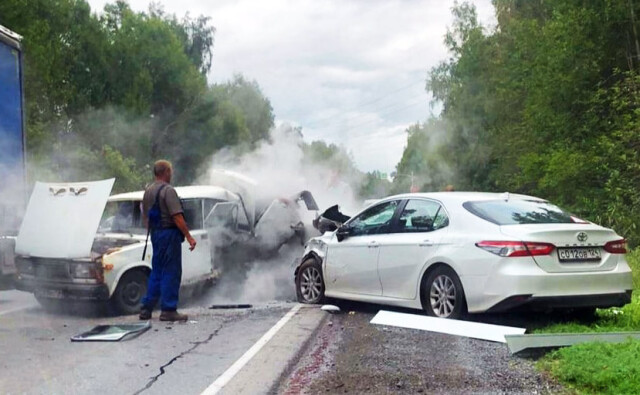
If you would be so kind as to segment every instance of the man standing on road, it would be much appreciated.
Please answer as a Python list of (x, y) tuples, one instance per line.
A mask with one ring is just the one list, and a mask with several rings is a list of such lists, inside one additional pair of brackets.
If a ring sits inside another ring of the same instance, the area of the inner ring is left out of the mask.
[(192, 251), (197, 243), (190, 233), (184, 218), (181, 202), (175, 190), (170, 184), (172, 176), (172, 164), (165, 160), (158, 160), (154, 165), (155, 182), (146, 189), (143, 198), (143, 217), (150, 232), (153, 251), (152, 264), (152, 270), (149, 278), (147, 293), (142, 302), (142, 306), (139, 318), (143, 320), (151, 319), (152, 311), (159, 299), (161, 303), (160, 321), (186, 321), (188, 316), (177, 312), (180, 285), (182, 273), (181, 244), (186, 238)]

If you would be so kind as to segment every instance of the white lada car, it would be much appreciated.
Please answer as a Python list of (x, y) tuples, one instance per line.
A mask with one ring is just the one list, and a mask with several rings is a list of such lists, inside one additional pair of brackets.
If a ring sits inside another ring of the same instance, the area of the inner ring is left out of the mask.
[[(16, 243), (17, 288), (34, 293), (39, 302), (46, 307), (57, 305), (63, 300), (108, 301), (121, 313), (130, 314), (138, 312), (141, 298), (145, 295), (153, 251), (150, 240), (145, 250), (146, 229), (141, 216), (141, 204), (144, 192), (140, 191), (109, 196), (114, 179), (95, 182), (54, 184), (36, 183)], [(182, 245), (182, 285), (184, 290), (198, 290), (218, 277), (222, 266), (219, 260), (226, 249), (240, 250), (248, 254), (268, 254), (300, 234), (296, 200), (276, 199), (262, 209), (254, 203), (254, 197), (233, 192), (220, 186), (200, 185), (175, 188), (182, 203), (186, 222), (198, 244), (192, 252), (186, 242)], [(313, 204), (306, 206), (317, 210), (310, 194), (303, 192), (297, 197)]]
[(420, 309), (433, 316), (455, 318), (464, 313), (497, 312), (525, 306), (544, 309), (557, 308), (579, 308), (590, 309), (624, 305), (631, 300), (632, 273), (625, 259), (626, 241), (612, 230), (577, 218), (543, 199), (524, 195), (485, 193), (443, 192), (398, 195), (384, 199), (365, 209), (336, 230), (310, 240), (295, 274), (298, 299), (305, 303), (319, 303), (324, 296)]

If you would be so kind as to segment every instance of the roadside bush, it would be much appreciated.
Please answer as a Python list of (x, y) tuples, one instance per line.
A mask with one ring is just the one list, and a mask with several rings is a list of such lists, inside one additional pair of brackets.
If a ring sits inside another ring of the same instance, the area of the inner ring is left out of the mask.
[(581, 344), (566, 348), (559, 349), (548, 354), (538, 364), (539, 368), (549, 372), (565, 384), (583, 393), (614, 394), (635, 394), (640, 391), (640, 340), (629, 340), (624, 343), (618, 344), (611, 344), (598, 342)]

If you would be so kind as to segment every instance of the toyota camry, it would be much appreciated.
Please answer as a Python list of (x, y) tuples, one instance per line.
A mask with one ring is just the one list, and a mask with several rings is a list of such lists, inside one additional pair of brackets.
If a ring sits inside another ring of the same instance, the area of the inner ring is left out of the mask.
[(428, 315), (453, 319), (465, 313), (498, 312), (525, 307), (544, 310), (569, 308), (591, 310), (602, 307), (621, 306), (630, 301), (632, 286), (631, 270), (625, 259), (626, 241), (614, 231), (578, 218), (544, 199), (529, 196), (505, 193), (440, 192), (398, 195), (378, 201), (347, 221), (337, 229), (307, 241), (304, 255), (294, 273), (298, 300), (304, 303), (319, 303), (326, 297), (384, 304), (425, 310)]

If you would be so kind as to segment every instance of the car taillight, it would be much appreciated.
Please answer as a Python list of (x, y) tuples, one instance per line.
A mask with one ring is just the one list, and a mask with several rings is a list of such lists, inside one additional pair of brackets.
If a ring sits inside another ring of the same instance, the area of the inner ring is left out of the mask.
[(625, 238), (620, 240), (613, 241), (607, 242), (604, 246), (604, 250), (610, 253), (615, 254), (623, 254), (627, 252), (626, 246), (626, 242)]
[(554, 245), (547, 243), (530, 242), (508, 241), (483, 241), (476, 243), (476, 246), (494, 254), (504, 257), (512, 257), (535, 256), (548, 255), (554, 250)]

